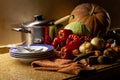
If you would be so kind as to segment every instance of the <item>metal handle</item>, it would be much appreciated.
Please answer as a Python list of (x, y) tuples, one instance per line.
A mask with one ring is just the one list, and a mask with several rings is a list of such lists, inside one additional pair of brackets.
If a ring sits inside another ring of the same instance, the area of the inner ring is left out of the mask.
[(65, 21), (69, 19), (72, 15), (68, 15), (66, 16), (61, 18), (54, 22), (55, 26), (56, 25)]
[(27, 30), (24, 28), (12, 28), (12, 30), (19, 32), (30, 33), (32, 32), (28, 30)]
[(87, 58), (90, 56), (94, 55), (96, 53), (94, 51), (87, 53), (83, 53), (81, 54), (77, 57), (72, 60), (75, 62), (82, 59)]

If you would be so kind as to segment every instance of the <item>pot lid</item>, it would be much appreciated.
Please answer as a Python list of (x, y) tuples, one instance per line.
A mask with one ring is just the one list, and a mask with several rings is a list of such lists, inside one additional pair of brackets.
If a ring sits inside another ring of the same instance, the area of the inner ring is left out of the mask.
[(28, 27), (40, 26), (44, 26), (48, 25), (48, 21), (44, 20), (42, 16), (43, 15), (35, 15), (34, 18), (36, 20), (30, 23), (26, 23), (22, 24), (23, 26)]

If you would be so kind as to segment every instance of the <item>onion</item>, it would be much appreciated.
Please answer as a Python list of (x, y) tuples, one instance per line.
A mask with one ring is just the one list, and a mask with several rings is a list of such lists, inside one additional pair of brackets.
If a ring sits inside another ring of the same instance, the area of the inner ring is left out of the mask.
[(87, 53), (93, 49), (93, 45), (89, 42), (85, 42), (79, 46), (79, 51), (82, 53)]
[(94, 37), (91, 41), (91, 43), (94, 47), (96, 49), (100, 49), (104, 48), (105, 44), (105, 42), (103, 38), (98, 37)]

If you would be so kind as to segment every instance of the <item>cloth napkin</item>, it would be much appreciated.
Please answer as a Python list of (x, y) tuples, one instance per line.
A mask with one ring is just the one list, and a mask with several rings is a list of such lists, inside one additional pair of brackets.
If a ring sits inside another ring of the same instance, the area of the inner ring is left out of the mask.
[(79, 62), (73, 62), (72, 60), (64, 59), (40, 59), (42, 60), (33, 61), (31, 64), (32, 68), (36, 70), (41, 70), (54, 71), (66, 73), (78, 75), (80, 72), (80, 71), (85, 70), (92, 70), (95, 68), (90, 66), (91, 65), (86, 64), (82, 64)]

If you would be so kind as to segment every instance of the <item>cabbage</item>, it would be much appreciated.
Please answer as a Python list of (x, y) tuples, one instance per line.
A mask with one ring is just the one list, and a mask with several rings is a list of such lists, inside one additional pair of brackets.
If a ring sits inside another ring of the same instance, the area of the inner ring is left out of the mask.
[(64, 29), (68, 29), (72, 30), (73, 33), (80, 36), (81, 35), (83, 35), (90, 36), (90, 32), (91, 33), (89, 29), (88, 30), (87, 25), (86, 27), (83, 23), (79, 22), (75, 21), (77, 22), (72, 22), (68, 24), (64, 27)]

